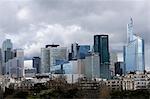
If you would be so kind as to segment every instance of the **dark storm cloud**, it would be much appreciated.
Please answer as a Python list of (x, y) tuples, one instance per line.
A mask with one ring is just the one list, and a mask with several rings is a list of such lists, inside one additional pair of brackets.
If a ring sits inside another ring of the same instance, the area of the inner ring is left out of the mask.
[[(110, 35), (110, 50), (122, 51), (122, 47), (126, 41), (126, 25), (129, 21), (129, 17), (133, 17), (134, 23), (134, 32), (144, 38), (146, 48), (150, 48), (150, 38), (149, 40), (150, 34), (150, 12), (148, 11), (150, 8), (150, 4), (149, 0), (91, 0), (20, 0), (0, 0), (0, 31), (1, 35), (3, 35), (7, 38), (13, 38), (13, 42), (15, 43), (15, 46), (20, 46), (26, 49), (27, 56), (32, 56), (39, 53), (41, 46), (45, 46), (43, 44), (55, 42), (59, 43), (63, 42), (64, 45), (69, 44), (76, 41), (80, 43), (86, 43), (92, 44), (94, 34), (105, 34), (105, 33)], [(146, 50), (147, 58), (150, 54), (150, 50)], [(149, 65), (148, 60), (146, 60), (146, 64)], [(0, 37), (1, 41), (5, 38)], [(61, 38), (58, 41), (57, 37)], [(38, 52), (33, 50), (38, 49)]]

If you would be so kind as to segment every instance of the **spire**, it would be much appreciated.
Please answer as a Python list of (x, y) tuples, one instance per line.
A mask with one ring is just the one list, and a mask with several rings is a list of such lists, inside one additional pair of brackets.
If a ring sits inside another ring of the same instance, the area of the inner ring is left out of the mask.
[(133, 20), (131, 16), (130, 19), (130, 24), (133, 25)]
[(132, 17), (130, 17), (130, 21), (127, 25), (127, 41), (128, 43), (132, 41), (133, 41), (133, 22)]

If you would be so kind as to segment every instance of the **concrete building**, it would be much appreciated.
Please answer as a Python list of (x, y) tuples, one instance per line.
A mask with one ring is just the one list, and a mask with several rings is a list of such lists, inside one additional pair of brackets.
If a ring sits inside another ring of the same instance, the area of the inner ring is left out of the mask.
[(15, 78), (19, 78), (24, 76), (24, 51), (21, 49), (15, 49), (14, 51), (14, 55), (13, 59), (12, 59), (7, 62), (6, 63), (6, 67), (8, 67), (9, 72), (9, 76)]
[(115, 74), (115, 63), (118, 61), (117, 54), (116, 52), (110, 52), (110, 68), (111, 76), (114, 76)]
[(123, 78), (123, 90), (133, 90), (144, 89), (148, 89), (149, 87), (150, 79), (147, 75), (141, 74), (129, 74), (124, 77)]
[(101, 77), (100, 73), (101, 75), (100, 64), (99, 55), (97, 54), (92, 54), (92, 55), (87, 57), (84, 59), (85, 69), (85, 77), (87, 77), (87, 79), (101, 78)]
[(114, 91), (115, 90), (121, 91), (122, 89), (122, 80), (118, 79), (113, 79), (115, 80), (108, 80), (106, 81), (106, 85), (107, 85), (109, 89)]
[(24, 74), (25, 72), (25, 77), (35, 77), (36, 73), (36, 68), (26, 68)]
[(61, 64), (67, 61), (68, 59), (67, 47), (60, 47), (57, 45), (47, 45), (46, 48), (42, 48), (41, 51), (41, 63), (40, 72), (43, 73), (50, 73), (51, 66), (53, 66)]

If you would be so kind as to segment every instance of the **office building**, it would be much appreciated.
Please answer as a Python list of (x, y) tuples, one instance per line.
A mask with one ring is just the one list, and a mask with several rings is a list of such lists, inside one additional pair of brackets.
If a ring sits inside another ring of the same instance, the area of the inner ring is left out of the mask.
[(77, 43), (73, 43), (71, 46), (72, 59), (77, 59), (78, 49), (78, 44)]
[(7, 62), (6, 63), (7, 68), (8, 66), (9, 73), (8, 73), (10, 77), (16, 78), (20, 78), (24, 76), (24, 51), (21, 49), (16, 49), (12, 52), (14, 52), (13, 55), (14, 55), (13, 59), (11, 59)]
[(2, 46), (2, 68), (3, 66), (2, 71), (3, 74), (8, 74), (8, 69), (7, 71), (8, 68), (6, 66), (6, 62), (13, 58), (13, 54), (12, 49), (13, 49), (13, 45), (10, 39), (5, 39), (7, 40), (3, 41)]
[(2, 51), (0, 47), (0, 75), (2, 75), (3, 66), (2, 65), (2, 60), (3, 62), (2, 55)]
[(115, 91), (122, 91), (122, 80), (118, 79), (110, 79), (112, 80), (107, 80), (106, 83), (107, 86), (110, 90)]
[(26, 68), (25, 71), (25, 77), (35, 77), (37, 70), (36, 72), (36, 68)]
[(33, 57), (32, 59), (33, 61), (33, 65), (32, 63), (33, 68), (36, 68), (36, 73), (40, 73), (41, 58), (39, 57)]
[(123, 90), (144, 90), (149, 89), (149, 85), (150, 83), (148, 75), (142, 74), (129, 74), (125, 75), (122, 79), (123, 79), (122, 85), (123, 83), (122, 88), (123, 86)]
[(40, 73), (49, 73), (50, 71), (50, 52), (48, 48), (41, 48), (41, 62)]
[(118, 60), (117, 53), (115, 52), (110, 52), (110, 68), (111, 76), (114, 76), (115, 74), (115, 64)]
[(94, 53), (98, 53), (100, 57), (100, 74), (101, 78), (109, 79), (110, 77), (110, 72), (109, 65), (110, 63), (109, 58), (110, 60), (109, 55), (109, 42), (108, 35), (94, 35)]
[(57, 65), (62, 64), (68, 60), (67, 48), (65, 47), (60, 47), (57, 45), (47, 45), (46, 48), (42, 48), (41, 51), (41, 61), (40, 72), (43, 73), (50, 73), (50, 67), (53, 66)]
[(2, 47), (2, 55), (4, 63), (8, 61), (10, 59), (12, 59), (12, 53), (13, 45), (10, 39), (7, 39), (3, 42)]
[(78, 59), (86, 59), (84, 58), (90, 55), (90, 45), (78, 45), (78, 56), (77, 54)]
[(94, 35), (94, 51), (95, 53), (99, 53), (100, 55), (100, 62), (103, 63), (109, 63), (109, 42), (108, 35)]
[(116, 62), (115, 65), (115, 75), (121, 75), (119, 76), (125, 75), (125, 67), (124, 62)]
[(67, 63), (62, 64), (54, 66), (51, 67), (51, 72), (52, 76), (56, 78), (56, 77), (60, 76), (64, 76), (66, 80), (68, 83), (72, 83), (77, 82), (80, 77), (83, 77), (84, 74), (83, 73), (84, 70), (81, 70), (85, 68), (80, 66), (84, 66), (83, 65), (81, 61), (83, 60), (72, 60)]
[(98, 54), (93, 54), (90, 56), (88, 56), (84, 59), (85, 63), (84, 61), (85, 67), (85, 77), (88, 79), (100, 78), (101, 77), (100, 72), (101, 74), (100, 69), (100, 62), (99, 58), (100, 58)]
[(130, 22), (131, 23), (127, 24), (127, 44), (128, 45), (124, 46), (124, 58), (126, 69), (126, 71), (127, 73), (132, 72), (142, 72), (140, 73), (144, 72), (145, 68), (145, 64), (144, 53), (144, 40), (140, 37), (134, 34), (133, 29), (133, 21), (131, 17)]
[[(73, 43), (71, 46), (71, 53), (69, 54), (69, 58), (70, 60), (83, 59), (87, 56), (89, 55), (90, 49), (90, 45), (80, 45), (76, 43)], [(71, 56), (72, 56), (72, 57), (71, 58)]]

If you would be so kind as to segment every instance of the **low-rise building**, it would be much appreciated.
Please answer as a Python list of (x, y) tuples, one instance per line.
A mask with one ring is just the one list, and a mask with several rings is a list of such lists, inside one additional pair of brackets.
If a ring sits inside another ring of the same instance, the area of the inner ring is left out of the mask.
[(108, 80), (106, 81), (106, 85), (107, 85), (109, 89), (114, 90), (122, 90), (122, 80), (118, 79), (114, 79), (112, 80)]
[(150, 78), (145, 74), (129, 74), (123, 77), (123, 90), (133, 90), (144, 89), (148, 89), (148, 85), (150, 82)]

